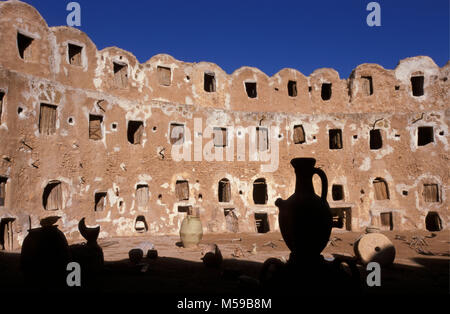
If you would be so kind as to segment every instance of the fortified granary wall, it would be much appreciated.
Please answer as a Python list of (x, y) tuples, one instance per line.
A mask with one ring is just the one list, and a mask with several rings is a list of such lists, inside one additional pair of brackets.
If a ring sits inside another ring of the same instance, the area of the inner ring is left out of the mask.
[[(294, 157), (313, 157), (328, 176), (328, 200), (335, 216), (336, 228), (358, 231), (372, 225), (385, 230), (429, 229), (438, 230), (448, 227), (448, 172), (449, 63), (440, 69), (430, 57), (422, 56), (403, 59), (393, 71), (376, 64), (362, 64), (356, 68), (348, 79), (341, 79), (335, 70), (327, 68), (315, 70), (309, 77), (294, 69), (284, 69), (271, 77), (253, 67), (242, 67), (229, 75), (212, 62), (186, 63), (164, 54), (157, 55), (142, 64), (129, 52), (113, 47), (98, 51), (94, 43), (81, 31), (68, 27), (50, 27), (33, 7), (18, 1), (0, 2), (0, 193), (1, 243), (5, 248), (20, 245), (30, 227), (38, 227), (41, 218), (57, 215), (62, 217), (58, 224), (70, 240), (80, 239), (77, 229), (78, 220), (85, 216), (88, 225), (101, 225), (101, 237), (158, 234), (176, 234), (187, 212), (199, 215), (205, 232), (262, 232), (278, 230), (278, 211), (273, 202), (279, 197), (285, 199), (294, 192), (295, 174), (289, 162)], [(314, 178), (316, 193), (321, 194), (320, 179)], [(184, 159), (178, 162), (174, 149), (183, 153)], [(262, 145), (252, 146), (256, 137)], [(222, 153), (224, 161), (217, 160)]]

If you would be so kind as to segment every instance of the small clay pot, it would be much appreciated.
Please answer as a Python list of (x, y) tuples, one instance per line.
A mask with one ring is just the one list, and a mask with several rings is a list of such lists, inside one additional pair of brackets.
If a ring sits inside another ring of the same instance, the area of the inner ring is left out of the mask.
[(143, 251), (141, 249), (137, 248), (133, 249), (132, 248), (129, 252), (129, 258), (131, 262), (136, 264), (140, 262), (142, 260), (143, 256)]
[(147, 251), (147, 258), (152, 259), (156, 259), (158, 256), (158, 251), (155, 249), (151, 249)]

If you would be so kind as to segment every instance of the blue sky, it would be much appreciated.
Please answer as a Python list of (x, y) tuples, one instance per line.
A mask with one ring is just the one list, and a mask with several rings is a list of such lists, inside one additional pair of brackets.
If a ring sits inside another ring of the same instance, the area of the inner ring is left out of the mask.
[[(159, 53), (167, 53), (180, 60), (191, 62), (207, 61), (216, 63), (229, 74), (244, 65), (257, 67), (270, 76), (287, 66), (297, 69), (306, 75), (321, 67), (335, 68), (343, 78), (347, 78), (353, 69), (361, 63), (377, 63), (389, 69), (394, 68), (400, 59), (418, 55), (428, 55), (441, 67), (449, 60), (449, 0), (377, 0), (381, 7), (381, 27), (369, 27), (366, 23), (367, 12), (366, 7), (370, 0), (224, 0), (156, 0), (78, 0), (81, 7), (81, 29), (94, 41), (99, 50), (109, 46), (117, 46), (133, 53), (142, 63)], [(59, 0), (25, 0), (37, 8), (50, 26), (66, 25), (66, 5), (71, 1)]]

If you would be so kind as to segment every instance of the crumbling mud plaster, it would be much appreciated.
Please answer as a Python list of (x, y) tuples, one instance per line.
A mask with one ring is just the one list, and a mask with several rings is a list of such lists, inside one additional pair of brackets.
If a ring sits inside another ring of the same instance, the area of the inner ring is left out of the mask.
[[(276, 197), (286, 198), (293, 193), (295, 177), (289, 162), (294, 157), (313, 157), (328, 176), (329, 184), (328, 200), (343, 229), (359, 230), (370, 225), (396, 230), (425, 229), (428, 212), (444, 228), (448, 228), (448, 155), (449, 83), (450, 63), (440, 69), (429, 57), (421, 56), (401, 60), (393, 71), (374, 64), (362, 64), (356, 68), (348, 79), (341, 79), (334, 69), (318, 69), (308, 77), (294, 69), (283, 69), (271, 78), (256, 68), (244, 67), (229, 75), (213, 63), (185, 63), (162, 53), (142, 64), (129, 52), (113, 47), (98, 51), (94, 43), (81, 31), (68, 27), (49, 27), (34, 7), (18, 1), (0, 2), (0, 218), (4, 234), (0, 242), (20, 245), (30, 227), (37, 227), (40, 219), (52, 215), (61, 215), (60, 227), (69, 239), (78, 239), (77, 222), (84, 216), (90, 225), (100, 224), (102, 231), (100, 237), (178, 233), (181, 222), (187, 212), (200, 215), (205, 232), (262, 232), (278, 230), (278, 211), (274, 204)], [(233, 143), (214, 143), (214, 150), (235, 144), (238, 138), (249, 138), (250, 132), (242, 132), (237, 127), (262, 131), (276, 125), (279, 134), (271, 134), (267, 140), (279, 142), (278, 170), (272, 172), (261, 172), (262, 161), (249, 161), (249, 146), (242, 161), (235, 148), (232, 161), (173, 160), (171, 152), (178, 145), (191, 148), (191, 157), (197, 152), (194, 141), (204, 146), (212, 139), (193, 127), (195, 120), (235, 139)], [(183, 139), (182, 144), (171, 138), (174, 132)], [(320, 182), (316, 182), (316, 192), (320, 195)]]

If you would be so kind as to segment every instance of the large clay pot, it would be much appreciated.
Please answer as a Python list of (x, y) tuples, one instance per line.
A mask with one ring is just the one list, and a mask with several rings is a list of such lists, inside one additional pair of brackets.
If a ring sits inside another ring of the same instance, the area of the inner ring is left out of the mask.
[[(310, 261), (317, 260), (321, 252), (326, 246), (328, 242), (332, 227), (332, 217), (329, 206), (326, 199), (328, 188), (328, 182), (325, 173), (320, 169), (314, 167), (316, 160), (313, 158), (296, 158), (291, 160), (291, 165), (295, 168), (296, 181), (295, 193), (286, 200), (280, 198), (276, 200), (275, 204), (279, 209), (279, 225), (284, 240), (291, 252), (290, 262), (295, 262), (295, 260)], [(318, 174), (322, 181), (322, 195), (320, 197), (315, 194), (312, 180), (313, 174)]]
[(67, 265), (70, 261), (71, 257), (67, 240), (63, 232), (58, 229), (56, 225), (52, 225), (29, 230), (23, 242), (21, 252), (21, 268), (27, 280), (32, 284), (46, 286), (60, 286), (65, 284), (66, 272)]
[(184, 218), (181, 225), (180, 234), (181, 240), (185, 248), (197, 246), (201, 240), (203, 235), (202, 225), (199, 217), (189, 215)]

